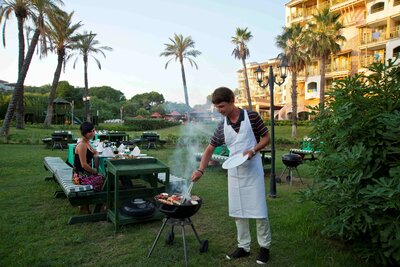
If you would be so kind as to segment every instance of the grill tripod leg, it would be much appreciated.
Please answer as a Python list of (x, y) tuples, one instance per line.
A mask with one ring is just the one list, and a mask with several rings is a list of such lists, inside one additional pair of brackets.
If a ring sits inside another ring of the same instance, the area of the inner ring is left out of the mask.
[(278, 179), (281, 180), (281, 178), (285, 172), (288, 168), (289, 167), (286, 167), (279, 177)]
[(197, 232), (195, 229), (194, 225), (189, 217), (188, 220), (189, 221), (195, 235), (200, 244), (202, 244)]
[(160, 230), (159, 231), (154, 242), (153, 243), (148, 255), (147, 256), (148, 259), (151, 255), (155, 247), (155, 246), (158, 241), (163, 230), (166, 224), (169, 219), (170, 218), (165, 218)]
[(297, 168), (298, 167), (295, 168), (300, 180), (303, 185), (304, 183)]
[(182, 232), (183, 244), (184, 253), (185, 267), (188, 267), (188, 261), (187, 246), (186, 242), (185, 231), (184, 223), (185, 222), (181, 221)]

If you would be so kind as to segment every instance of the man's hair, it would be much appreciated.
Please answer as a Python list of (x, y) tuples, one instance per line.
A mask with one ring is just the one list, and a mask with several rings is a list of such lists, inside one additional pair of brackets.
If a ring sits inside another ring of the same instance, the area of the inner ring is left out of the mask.
[(88, 133), (92, 131), (94, 129), (94, 125), (90, 122), (84, 121), (86, 122), (84, 122), (80, 125), (80, 129), (82, 136), (83, 136)]
[(235, 98), (234, 94), (232, 90), (226, 87), (220, 87), (216, 89), (215, 90), (212, 94), (212, 103), (215, 104), (219, 104), (223, 102), (232, 103), (233, 103)]

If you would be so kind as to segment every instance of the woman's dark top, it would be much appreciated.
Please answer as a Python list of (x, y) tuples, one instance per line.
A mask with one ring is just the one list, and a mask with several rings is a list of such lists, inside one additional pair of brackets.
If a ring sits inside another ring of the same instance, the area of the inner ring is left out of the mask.
[[(76, 173), (85, 173), (86, 171), (82, 166), (80, 161), (79, 154), (76, 154), (75, 152), (74, 159), (74, 168)], [(91, 166), (94, 155), (94, 154), (91, 150), (87, 149), (86, 158), (86, 162)]]

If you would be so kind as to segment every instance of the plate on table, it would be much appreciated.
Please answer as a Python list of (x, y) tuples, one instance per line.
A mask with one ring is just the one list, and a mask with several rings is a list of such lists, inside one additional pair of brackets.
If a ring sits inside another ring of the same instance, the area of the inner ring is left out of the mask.
[(248, 155), (247, 154), (243, 156), (241, 153), (234, 156), (230, 157), (222, 164), (222, 168), (225, 169), (229, 169), (234, 168), (242, 164), (248, 159)]

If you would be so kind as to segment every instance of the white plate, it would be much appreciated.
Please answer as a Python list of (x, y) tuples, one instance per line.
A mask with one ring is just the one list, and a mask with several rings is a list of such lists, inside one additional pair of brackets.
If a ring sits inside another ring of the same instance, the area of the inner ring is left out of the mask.
[(247, 153), (244, 157), (242, 154), (237, 154), (237, 155), (230, 157), (222, 164), (222, 168), (226, 169), (230, 169), (238, 166), (242, 164), (248, 159), (248, 156)]
[(134, 156), (139, 156), (141, 151), (140, 150), (136, 145), (135, 148), (132, 150), (131, 155)]

